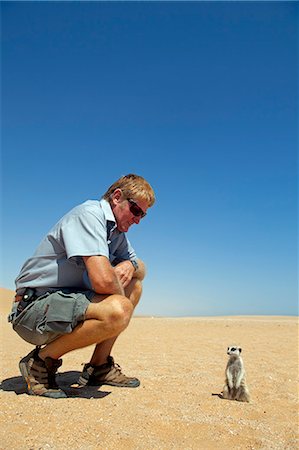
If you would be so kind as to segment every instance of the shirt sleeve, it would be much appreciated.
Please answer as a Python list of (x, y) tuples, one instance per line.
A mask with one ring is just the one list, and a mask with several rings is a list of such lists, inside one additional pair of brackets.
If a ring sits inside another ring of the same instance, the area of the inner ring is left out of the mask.
[(95, 216), (90, 210), (72, 217), (61, 227), (61, 238), (63, 239), (65, 251), (68, 259), (74, 257), (81, 256), (92, 256), (97, 255), (109, 258), (109, 250), (107, 240), (107, 232), (106, 221), (104, 217)]

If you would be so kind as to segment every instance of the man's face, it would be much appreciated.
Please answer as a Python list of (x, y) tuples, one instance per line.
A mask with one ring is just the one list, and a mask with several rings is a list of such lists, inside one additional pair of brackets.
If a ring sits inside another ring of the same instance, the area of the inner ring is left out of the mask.
[(135, 224), (139, 224), (142, 217), (141, 215), (137, 215), (138, 212), (146, 213), (148, 208), (148, 204), (145, 200), (131, 199), (131, 203), (128, 199), (124, 198), (120, 190), (116, 190), (113, 195), (112, 201), (112, 205), (113, 213), (116, 219), (117, 227), (120, 232), (127, 232), (131, 225)]

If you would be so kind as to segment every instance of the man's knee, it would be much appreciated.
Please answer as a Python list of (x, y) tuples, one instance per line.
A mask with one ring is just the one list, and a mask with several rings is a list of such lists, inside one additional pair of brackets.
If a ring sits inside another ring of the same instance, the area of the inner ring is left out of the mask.
[(122, 330), (126, 328), (131, 318), (133, 312), (133, 308), (131, 302), (125, 296), (115, 295), (110, 299), (111, 303), (111, 309), (110, 313), (107, 318), (108, 323), (112, 326), (116, 326)]
[(132, 304), (129, 299), (124, 296), (118, 295), (111, 295), (102, 301), (91, 304), (87, 312), (86, 319), (97, 319), (99, 322), (99, 326), (104, 328), (112, 334), (117, 334), (124, 330), (128, 325), (133, 312), (133, 308)]

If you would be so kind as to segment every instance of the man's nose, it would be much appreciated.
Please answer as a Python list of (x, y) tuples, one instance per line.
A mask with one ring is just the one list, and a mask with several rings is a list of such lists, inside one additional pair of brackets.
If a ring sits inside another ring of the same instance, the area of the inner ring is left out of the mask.
[(139, 224), (140, 220), (141, 220), (141, 217), (139, 216), (134, 216), (134, 222), (135, 224)]

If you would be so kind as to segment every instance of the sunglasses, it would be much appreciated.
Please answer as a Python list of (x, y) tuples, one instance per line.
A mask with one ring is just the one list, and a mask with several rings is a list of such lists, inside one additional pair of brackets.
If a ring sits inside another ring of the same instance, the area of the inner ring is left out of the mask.
[(142, 218), (146, 216), (146, 213), (131, 199), (127, 199), (129, 203), (129, 208), (131, 213), (136, 217), (140, 217)]

